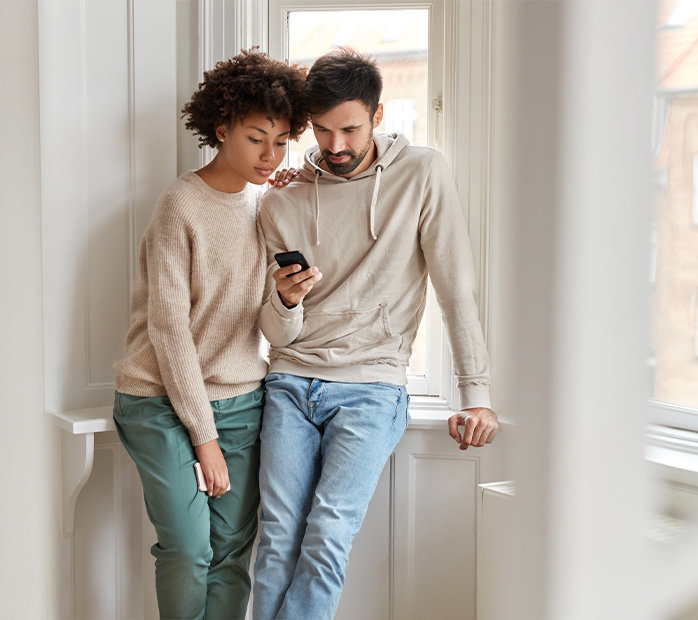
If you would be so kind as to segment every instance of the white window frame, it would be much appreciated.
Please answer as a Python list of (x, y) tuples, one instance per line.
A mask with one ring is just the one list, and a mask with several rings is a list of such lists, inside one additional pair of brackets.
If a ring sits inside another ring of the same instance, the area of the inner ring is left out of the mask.
[[(650, 400), (651, 420), (653, 424), (659, 425), (667, 427), (677, 428), (698, 433), (698, 409), (678, 404), (654, 400)], [(698, 435), (696, 435), (695, 441), (698, 446)]]
[[(406, 0), (380, 0), (376, 2), (339, 0), (268, 0), (265, 6), (268, 17), (268, 51), (272, 57), (284, 60), (288, 55), (287, 25), (289, 12), (295, 10), (321, 10), (427, 8), (430, 12), (429, 61), (429, 99), (432, 103), (427, 124), (430, 144), (441, 150), (451, 165), (463, 204), (469, 207), (466, 215), (479, 285), (478, 304), (486, 343), (489, 335), (489, 259), (490, 219), (489, 215), (490, 193), (489, 186), (491, 127), (491, 59), (492, 2), (464, 3), (445, 0), (418, 1)], [(433, 320), (427, 324), (426, 378), (422, 379), (412, 376), (408, 385), (410, 392), (436, 394), (445, 399), (451, 409), (459, 408), (459, 398), (446, 335), (440, 320), (440, 312), (433, 311)], [(461, 118), (455, 113), (461, 111)]]
[(694, 225), (698, 226), (698, 154), (693, 154), (692, 169), (692, 221)]
[[(680, 429), (687, 432), (681, 442), (673, 442), (672, 449), (679, 452), (685, 452), (686, 445), (692, 444), (689, 451), (698, 450), (698, 408), (688, 406), (680, 404), (650, 399), (650, 421), (654, 426), (649, 434), (651, 442), (667, 433), (673, 437), (673, 429)], [(692, 160), (692, 221), (694, 225), (698, 225), (698, 154), (694, 154)], [(654, 287), (656, 276), (657, 252), (657, 235), (656, 226), (653, 224), (652, 231), (650, 254), (651, 261), (650, 270), (650, 282)], [(693, 352), (698, 358), (698, 314), (694, 311), (694, 320), (695, 326)], [(662, 112), (665, 119), (668, 108), (665, 104), (664, 100), (659, 100), (662, 105)], [(662, 144), (657, 144), (657, 150)]]

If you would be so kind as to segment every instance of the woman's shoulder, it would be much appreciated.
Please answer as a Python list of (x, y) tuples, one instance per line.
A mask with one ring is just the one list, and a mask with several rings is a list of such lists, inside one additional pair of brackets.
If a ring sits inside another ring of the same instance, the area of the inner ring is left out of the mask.
[(201, 194), (191, 180), (191, 176), (194, 172), (186, 172), (173, 181), (170, 185), (163, 190), (158, 199), (155, 209), (154, 216), (162, 218), (174, 218), (186, 220), (196, 216), (199, 209), (202, 198)]
[(182, 174), (176, 179), (162, 192), (159, 202), (176, 207), (186, 207), (188, 204), (200, 202), (202, 198), (201, 193), (195, 183), (193, 178), (195, 174), (192, 170)]

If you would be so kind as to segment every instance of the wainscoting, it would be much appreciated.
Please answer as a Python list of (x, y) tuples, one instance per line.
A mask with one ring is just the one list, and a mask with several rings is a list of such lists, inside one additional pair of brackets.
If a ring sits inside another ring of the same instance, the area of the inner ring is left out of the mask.
[[(346, 583), (336, 620), (476, 620), (477, 499), (478, 483), (494, 479), (494, 446), (461, 452), (447, 434), (444, 420), (421, 418), (415, 410), (413, 423), (387, 464), (351, 554)], [(76, 503), (74, 534), (62, 566), (74, 570), (74, 584), (69, 570), (62, 571), (63, 588), (74, 591), (74, 618), (96, 620), (157, 618), (154, 584), (154, 560), (148, 551), (156, 536), (146, 517), (137, 473), (113, 431), (96, 434), (93, 470)]]

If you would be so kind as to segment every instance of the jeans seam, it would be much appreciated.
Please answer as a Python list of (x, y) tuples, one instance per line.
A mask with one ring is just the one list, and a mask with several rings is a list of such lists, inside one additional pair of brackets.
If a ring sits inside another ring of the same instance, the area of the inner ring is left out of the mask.
[(397, 419), (398, 412), (399, 410), (400, 404), (402, 401), (403, 396), (402, 394), (402, 390), (398, 390), (398, 396), (396, 404), (391, 427), (395, 427), (395, 422)]

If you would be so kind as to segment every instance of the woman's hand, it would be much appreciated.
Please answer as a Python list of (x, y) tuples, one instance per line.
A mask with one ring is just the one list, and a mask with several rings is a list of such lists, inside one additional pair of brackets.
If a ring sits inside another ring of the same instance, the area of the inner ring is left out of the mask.
[(276, 187), (281, 187), (286, 185), (298, 175), (299, 171), (293, 168), (288, 169), (284, 169), (276, 172), (274, 178), (269, 178), (267, 182)]
[(298, 263), (279, 269), (273, 273), (273, 277), (276, 282), (276, 288), (283, 304), (288, 308), (294, 307), (300, 303), (318, 281), (322, 278), (322, 274), (317, 267), (314, 266), (301, 272), (301, 267)]
[(201, 466), (207, 487), (207, 493), (209, 497), (220, 497), (226, 492), (229, 485), (229, 475), (226, 462), (216, 439), (194, 447), (197, 458)]

